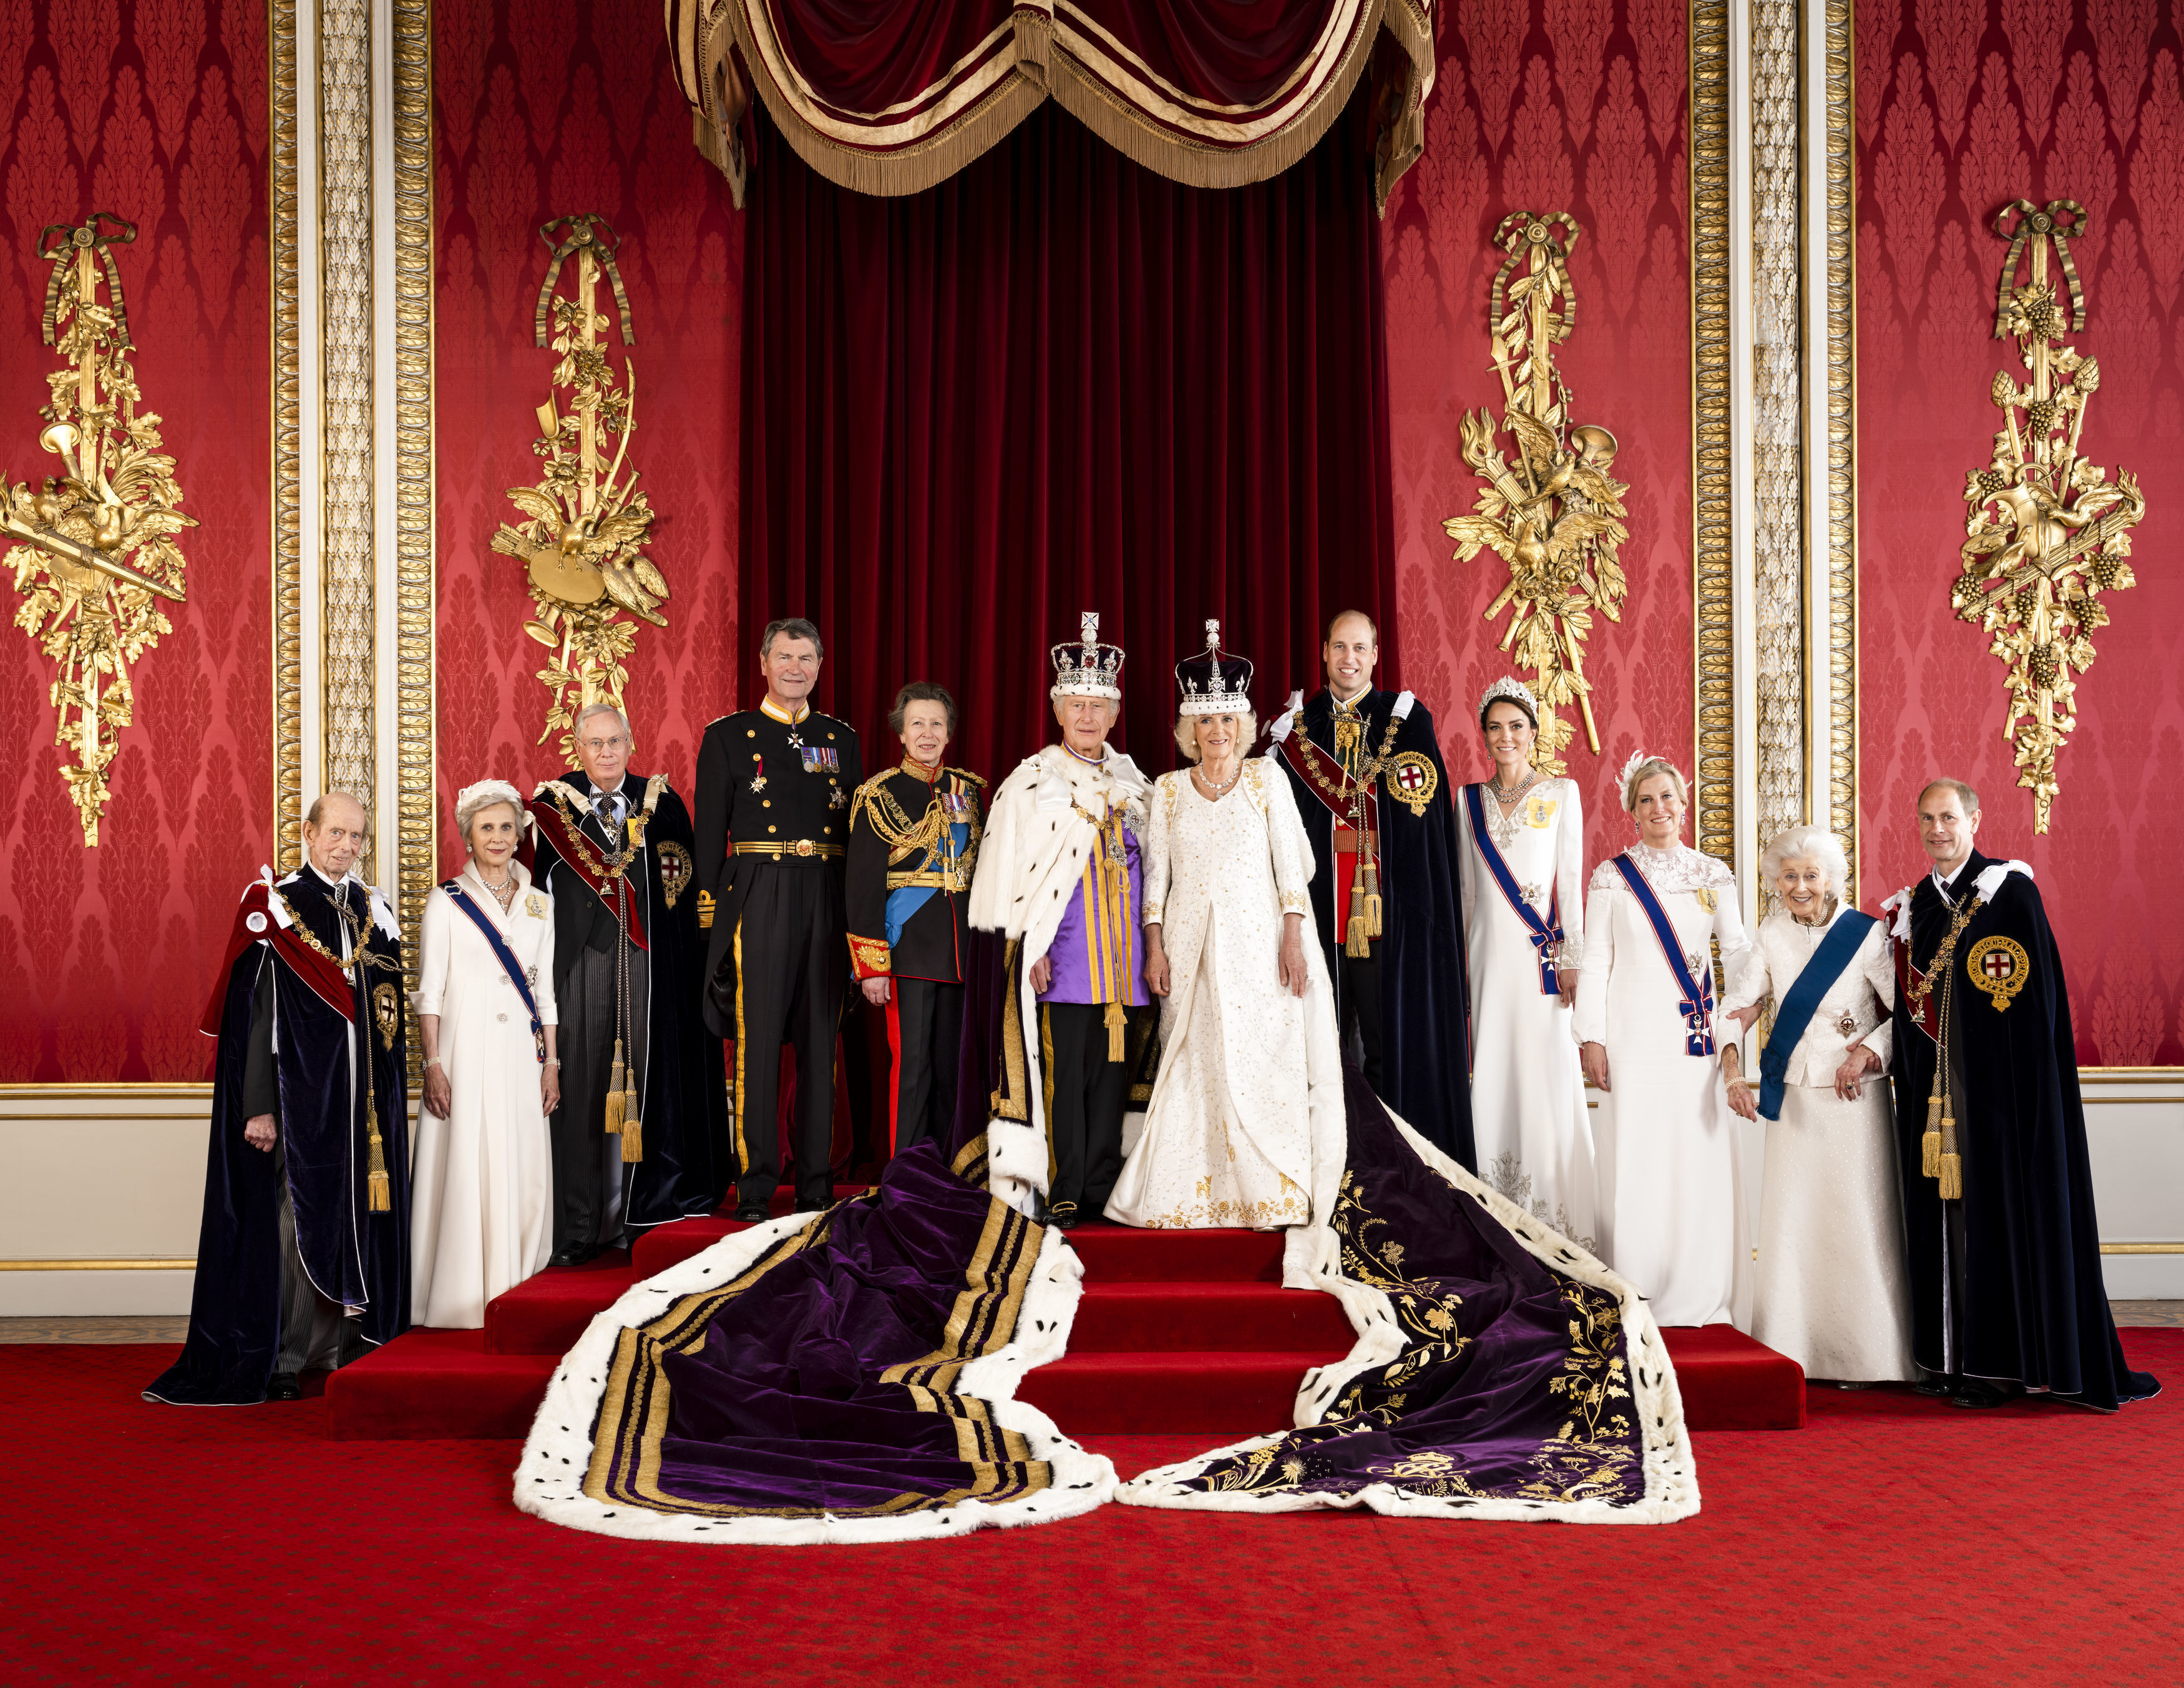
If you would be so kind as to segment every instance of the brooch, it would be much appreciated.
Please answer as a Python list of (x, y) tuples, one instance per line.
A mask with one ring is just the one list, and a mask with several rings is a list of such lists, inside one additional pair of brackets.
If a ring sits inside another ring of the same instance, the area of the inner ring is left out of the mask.
[(762, 753), (754, 752), (753, 758), (758, 772), (749, 783), (749, 788), (754, 794), (761, 791), (767, 783), (764, 769), (764, 758)]

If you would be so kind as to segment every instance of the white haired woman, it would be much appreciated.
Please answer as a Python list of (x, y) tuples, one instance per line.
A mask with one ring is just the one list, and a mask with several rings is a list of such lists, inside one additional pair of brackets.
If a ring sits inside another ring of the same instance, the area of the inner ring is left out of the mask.
[(1571, 1012), (1581, 968), (1584, 925), (1583, 821), (1580, 790), (1574, 780), (1542, 776), (1530, 762), (1538, 732), (1537, 699), (1524, 682), (1506, 675), (1489, 687), (1480, 700), (1478, 722), (1494, 764), (1494, 778), (1462, 788), (1456, 805), (1464, 846), (1458, 859), (1470, 985), (1473, 1123), (1480, 1177), (1559, 1234), (1589, 1250), (1597, 1245), (1595, 1150)]
[(1731, 1321), (1748, 1262), (1734, 1123), (1722, 1085), (1712, 950), (1718, 945), (1725, 974), (1736, 976), (1749, 948), (1730, 869), (1680, 841), (1688, 792), (1682, 775), (1664, 758), (1638, 755), (1624, 765), (1620, 800), (1637, 827), (1638, 840), (1594, 871), (1587, 899), (1585, 961), (1574, 1014), (1585, 1075), (1602, 1093), (1594, 1128), (1601, 1256), (1646, 1295), (1661, 1325), (1693, 1326)]
[(1768, 1119), (1752, 1329), (1755, 1339), (1798, 1362), (1810, 1377), (1843, 1383), (1913, 1380), (1903, 1213), (1887, 1078), (1895, 975), (1882, 922), (1842, 903), (1848, 868), (1841, 840), (1823, 827), (1801, 825), (1778, 836), (1762, 855), (1761, 875), (1774, 885), (1778, 908), (1760, 922), (1752, 956), (1722, 1006), (1748, 1028), (1770, 996), (1776, 1007), (1757, 1089), (1742, 1072), (1734, 1044), (1722, 1053), (1730, 1106), (1746, 1120)]
[(432, 891), (421, 911), (420, 980), (414, 997), (424, 1052), (424, 1095), (417, 1127), (411, 1212), (413, 1323), (438, 1328), (482, 1328), (488, 1302), (544, 1267), (551, 1252), (551, 1152), (547, 1119), (559, 1100), (552, 905), (515, 855), (526, 816), (520, 792), (507, 782), (488, 780), (467, 788), (458, 795), (455, 822), (469, 852), (464, 872)]
[(1310, 919), (1311, 849), (1287, 777), (1267, 759), (1245, 756), (1258, 730), (1247, 699), (1251, 665), (1210, 648), (1177, 666), (1184, 698), (1175, 737), (1191, 767), (1161, 777), (1150, 799), (1144, 886), (1146, 984), (1162, 1000), (1162, 1057), (1143, 1126), (1104, 1211), (1111, 1220), (1148, 1228), (1291, 1228), (1323, 1222), (1338, 1186), (1344, 1143), (1340, 1043), (1329, 975)]

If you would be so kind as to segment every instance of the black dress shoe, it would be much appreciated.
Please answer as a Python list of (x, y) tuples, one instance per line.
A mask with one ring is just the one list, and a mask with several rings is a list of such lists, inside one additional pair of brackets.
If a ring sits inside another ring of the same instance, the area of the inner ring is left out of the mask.
[(548, 1263), (550, 1267), (570, 1267), (582, 1265), (589, 1256), (583, 1251), (572, 1247), (558, 1248), (551, 1256)]
[(2024, 1393), (2022, 1386), (1967, 1377), (1962, 1379), (1957, 1391), (1951, 1397), (1952, 1404), (1961, 1408), (1987, 1409), (2005, 1406), (2020, 1398)]
[(766, 1223), (770, 1217), (768, 1211), (763, 1205), (754, 1203), (743, 1203), (736, 1208), (735, 1219), (738, 1223), (753, 1224)]
[(270, 1377), (267, 1386), (267, 1397), (269, 1401), (293, 1401), (300, 1399), (299, 1379), (294, 1373), (276, 1372)]
[(1074, 1228), (1079, 1222), (1077, 1204), (1068, 1201), (1051, 1204), (1046, 1211), (1047, 1217), (1042, 1222), (1067, 1232)]
[(1958, 1376), (1922, 1371), (1913, 1386), (1914, 1392), (1923, 1396), (1935, 1397), (1953, 1396), (1959, 1391), (1963, 1380)]

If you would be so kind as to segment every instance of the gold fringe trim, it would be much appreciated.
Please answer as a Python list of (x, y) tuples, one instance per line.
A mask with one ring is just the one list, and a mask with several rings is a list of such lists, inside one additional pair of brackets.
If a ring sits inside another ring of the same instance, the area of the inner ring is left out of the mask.
[(1106, 1006), (1104, 1022), (1107, 1034), (1107, 1062), (1113, 1064), (1122, 1064), (1126, 1059), (1125, 1037), (1127, 1019), (1123, 1006), (1119, 1001), (1110, 1001)]
[(642, 1162), (644, 1156), (637, 1094), (632, 1087), (627, 1094), (627, 1101), (621, 1128), (621, 1154), (624, 1164)]

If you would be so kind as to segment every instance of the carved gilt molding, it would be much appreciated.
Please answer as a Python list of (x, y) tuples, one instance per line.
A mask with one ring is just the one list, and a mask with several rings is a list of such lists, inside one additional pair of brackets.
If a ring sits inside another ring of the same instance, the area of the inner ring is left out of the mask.
[(302, 672), (304, 635), (301, 481), (302, 401), (298, 225), (298, 144), (297, 33), (294, 0), (279, 0), (269, 8), (270, 161), (269, 208), (272, 329), (271, 396), (274, 848), (276, 865), (284, 871), (302, 860), (301, 825), (304, 811)]
[(85, 847), (95, 847), (110, 793), (105, 775), (134, 716), (131, 668), (172, 628), (158, 601), (184, 602), (185, 559), (172, 536), (199, 524), (179, 509), (182, 496), (153, 411), (141, 411), (122, 277), (112, 248), (134, 242), (136, 226), (109, 212), (96, 212), (81, 226), (49, 225), (37, 237), (36, 258), (50, 265), (41, 338), (60, 354), (59, 367), (49, 372), (39, 448), (59, 458), (60, 475), (0, 487), (0, 531), (16, 542), (4, 556), (21, 600), (14, 621), (56, 665), (49, 697), (58, 713), (55, 743), (70, 753), (59, 769), (78, 814)]
[(1696, 764), (1692, 784), (1694, 844), (1723, 861), (1734, 861), (1736, 725), (1730, 354), (1729, 16), (1726, 0), (1693, 0), (1690, 13), (1691, 72), (1689, 155), (1692, 318), (1694, 664)]
[(1827, 708), (1825, 744), (1816, 762), (1825, 784), (1825, 810), (1816, 790), (1813, 810), (1843, 839), (1852, 877), (1844, 900), (1854, 905), (1858, 894), (1857, 687), (1858, 680), (1855, 446), (1855, 94), (1852, 0), (1825, 0), (1825, 173), (1819, 189), (1825, 194), (1826, 304), (1825, 336), (1827, 537), (1825, 565)]

